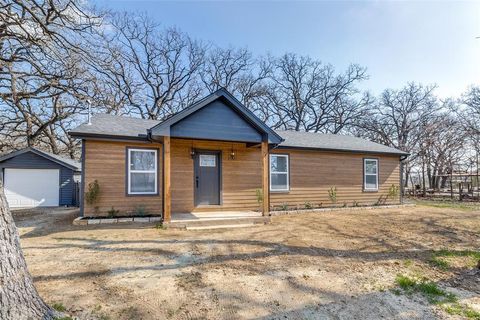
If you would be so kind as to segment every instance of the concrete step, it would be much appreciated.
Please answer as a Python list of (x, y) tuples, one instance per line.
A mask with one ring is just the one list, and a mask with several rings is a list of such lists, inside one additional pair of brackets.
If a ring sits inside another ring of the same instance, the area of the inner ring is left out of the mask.
[(233, 218), (222, 218), (208, 219), (204, 218), (193, 220), (194, 219), (184, 220), (172, 220), (167, 226), (168, 228), (187, 229), (194, 227), (222, 227), (236, 225), (245, 225), (266, 224), (270, 222), (270, 217), (266, 216), (266, 217), (260, 216), (262, 217), (255, 217)]
[(217, 229), (236, 228), (243, 228), (257, 226), (260, 224), (256, 224), (250, 223), (248, 224), (240, 224), (220, 225), (200, 226), (188, 226), (187, 225), (186, 230), (208, 230)]

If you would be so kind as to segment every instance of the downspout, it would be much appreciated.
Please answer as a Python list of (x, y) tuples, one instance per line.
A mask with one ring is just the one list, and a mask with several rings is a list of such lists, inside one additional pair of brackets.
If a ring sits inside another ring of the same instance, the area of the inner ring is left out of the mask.
[(82, 138), (81, 145), (81, 173), (80, 190), (79, 194), (80, 212), (80, 217), (84, 217), (84, 203), (85, 183), (85, 169), (86, 171), (85, 162), (85, 158), (86, 140)]
[(404, 205), (404, 186), (403, 182), (404, 170), (404, 166), (403, 161), (407, 159), (408, 155), (403, 155), (401, 156), (400, 157), (400, 204)]

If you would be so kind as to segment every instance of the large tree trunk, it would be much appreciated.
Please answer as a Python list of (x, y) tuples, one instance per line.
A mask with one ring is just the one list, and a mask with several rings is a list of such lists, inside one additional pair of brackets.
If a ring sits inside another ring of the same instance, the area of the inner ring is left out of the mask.
[(28, 271), (26, 264), (20, 245), (19, 236), (10, 211), (7, 204), (1, 181), (0, 182), (0, 319), (4, 320), (31, 319), (53, 319), (56, 314), (41, 298), (35, 288), (31, 277)]

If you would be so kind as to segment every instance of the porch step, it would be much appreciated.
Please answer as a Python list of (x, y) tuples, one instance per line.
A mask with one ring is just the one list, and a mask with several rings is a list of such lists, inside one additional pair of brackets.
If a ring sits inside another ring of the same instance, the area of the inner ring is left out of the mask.
[(187, 225), (186, 230), (207, 230), (216, 229), (235, 228), (239, 228), (252, 227), (259, 224), (249, 223), (247, 224), (238, 224), (220, 225), (200, 226), (188, 226)]
[(270, 222), (270, 217), (266, 216), (261, 216), (257, 217), (237, 217), (211, 218), (189, 219), (182, 219), (177, 220), (173, 219), (167, 226), (169, 228), (181, 229), (196, 230), (191, 228), (205, 227), (205, 229), (211, 228), (209, 229), (227, 228), (240, 226), (244, 227), (249, 226), (260, 224), (266, 224)]

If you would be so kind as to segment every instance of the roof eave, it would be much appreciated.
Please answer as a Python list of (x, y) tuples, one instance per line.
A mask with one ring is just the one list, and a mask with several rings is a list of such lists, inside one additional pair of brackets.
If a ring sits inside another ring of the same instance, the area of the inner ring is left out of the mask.
[(305, 150), (320, 151), (341, 152), (352, 153), (373, 154), (381, 154), (397, 156), (407, 156), (410, 155), (402, 152), (375, 151), (369, 150), (347, 149), (324, 148), (318, 147), (293, 146), (283, 145), (279, 145), (278, 144), (277, 149), (294, 149)]

